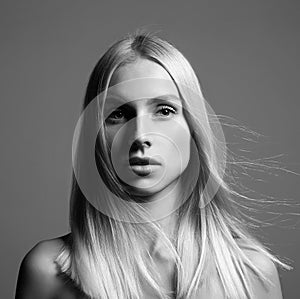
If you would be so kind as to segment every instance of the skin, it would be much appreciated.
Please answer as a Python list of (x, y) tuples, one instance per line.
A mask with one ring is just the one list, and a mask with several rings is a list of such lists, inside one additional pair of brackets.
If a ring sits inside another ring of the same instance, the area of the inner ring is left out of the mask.
[[(117, 123), (107, 125), (106, 132), (110, 146), (115, 139), (116, 156), (120, 159), (116, 161), (123, 180), (130, 184), (132, 193), (150, 203), (149, 210), (155, 216), (158, 208), (163, 206), (154, 203), (163, 197), (164, 209), (172, 211), (174, 199), (179, 193), (180, 187), (175, 184), (189, 162), (189, 146), (190, 137), (188, 127), (179, 105), (177, 113), (171, 115), (167, 112), (162, 112), (158, 102), (149, 106), (146, 99), (131, 102), (131, 117), (119, 113), (108, 116), (118, 119)], [(87, 297), (71, 282), (67, 283), (60, 277), (54, 261), (61, 247), (67, 242), (70, 235), (60, 237), (40, 242), (28, 252), (21, 264), (18, 277), (16, 292), (16, 299), (84, 299)], [(256, 299), (281, 299), (282, 295), (278, 272), (273, 262), (260, 254), (252, 251), (244, 250), (257, 267), (267, 272), (269, 278), (275, 285), (267, 291), (254, 275), (252, 282)], [(127, 65), (119, 69), (112, 79), (112, 85), (132, 79), (141, 78), (146, 76), (163, 79), (170, 79), (168, 73), (160, 66), (154, 62), (139, 58), (134, 64)], [(128, 160), (131, 155), (146, 155), (155, 156), (160, 155), (161, 165), (147, 177), (140, 177), (133, 174), (122, 162)], [(152, 253), (157, 262), (159, 272), (163, 278), (162, 283), (167, 289), (171, 289), (172, 266), (159, 250), (159, 242), (155, 242)], [(221, 299), (225, 298), (220, 282), (213, 272), (210, 278), (215, 282), (213, 290), (199, 290), (201, 297), (209, 299)], [(176, 87), (169, 84), (158, 88), (149, 88), (147, 95), (152, 98), (162, 94), (171, 93), (178, 96)], [(141, 98), (139, 94), (132, 94), (140, 89), (138, 84), (134, 90), (124, 89), (121, 84), (115, 91), (127, 102), (131, 99)], [(151, 131), (160, 132), (162, 136), (169, 136), (177, 145), (183, 158), (183, 163), (179, 163), (174, 152), (174, 145), (165, 138), (150, 134)], [(176, 217), (167, 217), (159, 221), (166, 233), (171, 233)], [(137, 146), (130, 148), (129, 152), (124, 150), (124, 140), (130, 142), (137, 141)], [(154, 298), (145, 286), (145, 298)], [(163, 172), (168, 174), (162, 181), (158, 180)], [(126, 128), (120, 132), (121, 127)], [(116, 139), (118, 131), (120, 133)]]
[[(137, 199), (148, 203), (147, 208), (154, 220), (163, 213), (168, 216), (174, 209), (175, 200), (179, 198), (181, 187), (179, 180), (180, 176), (187, 167), (190, 156), (190, 131), (184, 116), (181, 102), (177, 88), (166, 70), (159, 65), (151, 61), (139, 58), (132, 64), (126, 65), (116, 70), (111, 81), (114, 97), (119, 100), (107, 100), (103, 110), (106, 117), (106, 130), (107, 142), (111, 148), (114, 141), (113, 151), (116, 158), (114, 162), (115, 170), (121, 179), (125, 182), (130, 193)], [(129, 157), (152, 157), (159, 161), (160, 165), (151, 166), (151, 173), (146, 176), (140, 176), (134, 173), (129, 166)], [(177, 217), (173, 214), (157, 221), (167, 234), (171, 233)], [(139, 80), (147, 77), (152, 78), (144, 84)], [(123, 84), (129, 80), (132, 84)], [(124, 147), (126, 143), (133, 146)], [(155, 247), (152, 243), (151, 247)]]
[[(130, 193), (137, 199), (148, 203), (148, 210), (154, 220), (163, 212), (167, 216), (156, 221), (168, 236), (173, 233), (177, 215), (173, 213), (175, 200), (179, 198), (181, 187), (179, 179), (188, 164), (190, 157), (190, 143), (191, 137), (188, 125), (185, 119), (179, 94), (177, 88), (167, 71), (158, 64), (148, 60), (139, 58), (133, 63), (124, 66), (115, 71), (111, 81), (115, 101), (108, 100), (104, 108), (104, 115), (106, 115), (106, 134), (109, 147), (113, 149), (116, 158), (114, 165), (118, 175), (125, 182)], [(153, 239), (149, 245), (149, 251), (157, 265), (157, 271), (161, 273), (162, 283), (169, 290), (173, 290), (173, 262), (169, 261), (167, 253), (158, 239)], [(151, 173), (146, 176), (141, 176), (134, 173), (129, 166), (128, 158), (137, 157), (151, 157), (156, 159), (161, 165), (151, 166)], [(146, 77), (152, 78), (145, 81), (138, 80)], [(126, 148), (125, 143), (133, 146)], [(130, 81), (130, 84), (119, 84)]]
[[(58, 253), (63, 243), (66, 242), (69, 234), (61, 237), (49, 240), (41, 241), (28, 252), (24, 258), (21, 264), (18, 277), (16, 291), (16, 299), (88, 299), (76, 286), (71, 283), (66, 284), (59, 276), (54, 260)], [(265, 270), (268, 274), (268, 278), (273, 282), (274, 286), (267, 291), (261, 284), (255, 276), (252, 277), (253, 288), (256, 299), (283, 299), (278, 272), (276, 267), (272, 261), (258, 253), (246, 249), (245, 251), (249, 258), (261, 269)], [(209, 278), (215, 280), (215, 287), (211, 290), (199, 290), (202, 297), (208, 299), (225, 299), (220, 283), (214, 274)], [(153, 298), (145, 287), (145, 299)], [(166, 265), (162, 265), (166, 270)]]

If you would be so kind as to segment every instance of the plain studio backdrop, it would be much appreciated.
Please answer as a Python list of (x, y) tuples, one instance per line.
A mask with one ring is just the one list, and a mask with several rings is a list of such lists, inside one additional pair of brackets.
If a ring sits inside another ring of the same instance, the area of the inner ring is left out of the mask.
[[(250, 146), (251, 155), (258, 158), (275, 156), (290, 170), (299, 173), (299, 100), (300, 6), (299, 1), (211, 1), (95, 1), (2, 1), (0, 10), (1, 52), (0, 58), (1, 86), (0, 133), (1, 185), (1, 298), (13, 298), (18, 270), (23, 257), (38, 241), (59, 236), (68, 232), (68, 200), (71, 178), (71, 149), (73, 133), (79, 114), (89, 74), (98, 59), (111, 44), (125, 34), (141, 28), (156, 32), (177, 46), (191, 63), (199, 77), (207, 100), (217, 115), (225, 115), (234, 118), (251, 129), (266, 136), (249, 145), (246, 137), (236, 148), (242, 155), (242, 150)], [(261, 228), (261, 238), (273, 251), (292, 263), (294, 271), (280, 271), (284, 296), (291, 299), (300, 297), (299, 277), (300, 273), (299, 253), (300, 249), (299, 218), (290, 212), (299, 212), (296, 207), (292, 209), (275, 207), (279, 211), (287, 211), (291, 214), (280, 216), (263, 214), (258, 217), (273, 222), (273, 226)], [(299, 176), (278, 169), (275, 175), (267, 175), (261, 180), (250, 180), (251, 187), (259, 192), (281, 199), (290, 198), (299, 203)]]

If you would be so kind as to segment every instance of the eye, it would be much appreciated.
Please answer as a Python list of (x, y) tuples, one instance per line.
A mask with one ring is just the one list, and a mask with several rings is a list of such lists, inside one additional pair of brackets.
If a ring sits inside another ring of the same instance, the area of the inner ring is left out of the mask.
[(107, 117), (106, 121), (109, 122), (114, 123), (119, 121), (123, 119), (125, 116), (122, 110), (120, 109), (118, 109), (114, 111)]
[(170, 106), (165, 105), (161, 106), (157, 113), (163, 116), (166, 117), (170, 116), (170, 113), (175, 114), (177, 113), (177, 110), (174, 108)]

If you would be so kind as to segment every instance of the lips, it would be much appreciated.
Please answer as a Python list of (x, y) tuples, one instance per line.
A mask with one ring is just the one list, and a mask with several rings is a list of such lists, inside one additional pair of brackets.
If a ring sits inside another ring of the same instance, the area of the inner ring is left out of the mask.
[(154, 158), (146, 157), (141, 158), (139, 157), (132, 157), (129, 159), (129, 163), (131, 166), (142, 165), (160, 165), (160, 163), (156, 160)]

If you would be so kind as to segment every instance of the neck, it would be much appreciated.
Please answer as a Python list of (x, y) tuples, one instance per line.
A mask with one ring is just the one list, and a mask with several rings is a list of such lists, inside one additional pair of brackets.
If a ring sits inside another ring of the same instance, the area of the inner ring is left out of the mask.
[[(176, 234), (176, 227), (178, 219), (178, 209), (180, 205), (179, 199), (180, 201), (182, 199), (182, 195), (180, 191), (182, 187), (181, 186), (180, 182), (175, 181), (163, 190), (150, 196), (142, 197), (142, 201), (150, 216), (150, 219), (157, 224), (170, 240), (172, 243), (174, 239)], [(158, 236), (151, 240), (149, 247), (149, 251), (152, 257), (163, 259), (166, 259), (171, 256), (168, 250)]]

